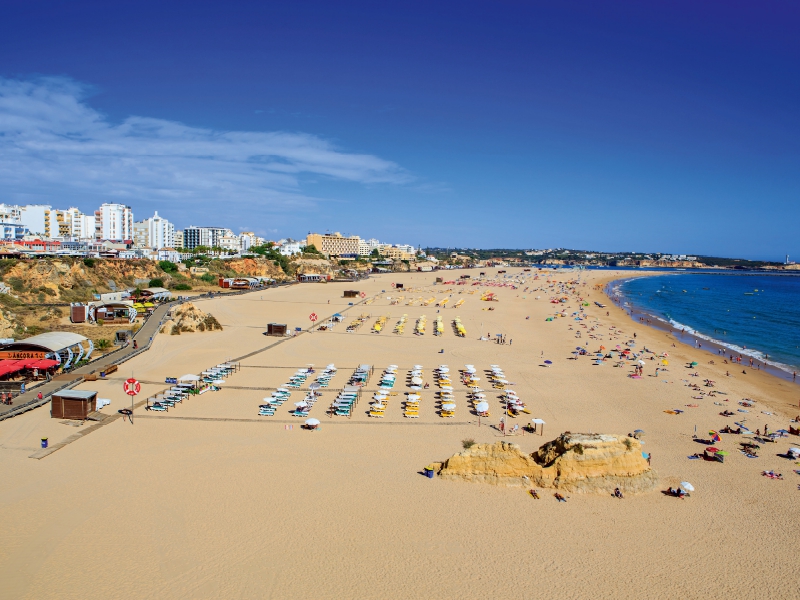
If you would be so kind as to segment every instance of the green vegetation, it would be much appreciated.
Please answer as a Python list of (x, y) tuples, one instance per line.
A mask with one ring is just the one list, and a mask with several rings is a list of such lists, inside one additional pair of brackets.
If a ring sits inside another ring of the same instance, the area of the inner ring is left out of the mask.
[(163, 279), (159, 278), (153, 278), (155, 279), (151, 279), (149, 283), (149, 287), (161, 287), (161, 288), (165, 287), (165, 285)]
[(312, 244), (301, 248), (301, 253), (306, 254), (311, 254), (323, 256), (321, 252), (317, 250), (314, 244)]
[(289, 263), (289, 258), (281, 254), (276, 250), (271, 242), (264, 245), (250, 248), (250, 251), (267, 259), (272, 260), (274, 264), (282, 269), (286, 274), (290, 274)]
[(217, 282), (217, 278), (215, 276), (210, 273), (206, 273), (198, 278), (207, 283), (208, 283), (212, 284)]
[(178, 272), (178, 266), (174, 263), (170, 261), (166, 260), (161, 260), (163, 261), (159, 261), (158, 265), (164, 272), (172, 274)]
[(95, 259), (89, 258), (84, 258), (83, 260), (83, 264), (89, 268), (93, 268), (94, 267), (96, 262)]
[(464, 449), (468, 449), (472, 447), (476, 443), (474, 439), (469, 438), (467, 439), (462, 440), (462, 446)]
[(180, 291), (187, 291), (192, 289), (191, 285), (190, 285), (186, 283), (179, 283), (174, 285), (172, 289)]
[(111, 342), (107, 339), (101, 339), (96, 342), (96, 347), (101, 350), (105, 350), (111, 346)]
[(6, 281), (9, 286), (16, 292), (23, 292), (25, 288), (24, 282), (21, 278), (17, 277), (9, 277)]

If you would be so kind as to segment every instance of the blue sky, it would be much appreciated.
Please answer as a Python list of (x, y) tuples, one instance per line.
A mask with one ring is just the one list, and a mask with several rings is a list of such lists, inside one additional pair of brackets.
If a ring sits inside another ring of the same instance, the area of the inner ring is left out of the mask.
[(681, 252), (778, 259), (788, 252), (800, 259), (800, 68), (800, 10), (795, 2), (551, 2), (342, 3), (320, 2), (33, 2), (6, 0), (0, 24), (0, 201), (76, 205), (89, 211), (105, 200), (131, 203), (138, 220), (157, 210), (180, 225), (217, 224), (278, 238), (331, 229), (398, 243), (488, 247), (550, 247)]

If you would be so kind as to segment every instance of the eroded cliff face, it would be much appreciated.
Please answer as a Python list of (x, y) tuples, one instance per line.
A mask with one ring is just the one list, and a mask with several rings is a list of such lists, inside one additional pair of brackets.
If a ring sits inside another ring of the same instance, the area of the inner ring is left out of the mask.
[(172, 317), (163, 324), (160, 332), (174, 335), (178, 335), (182, 333), (197, 332), (208, 332), (218, 330), (222, 330), (222, 327), (214, 316), (199, 309), (192, 302), (187, 302), (172, 310)]
[(245, 258), (226, 261), (224, 261), (224, 266), (228, 269), (235, 272), (241, 276), (255, 277), (259, 276), (264, 277), (269, 277), (281, 281), (287, 279), (287, 276), (279, 266), (275, 265), (273, 261), (263, 258)]
[(500, 441), (493, 444), (477, 444), (447, 460), (438, 472), (441, 478), (483, 482), (497, 485), (549, 487), (576, 493), (611, 493), (618, 486), (624, 494), (650, 492), (657, 484), (657, 476), (642, 456), (641, 446), (638, 440), (620, 435), (586, 434), (565, 433), (530, 455), (525, 453), (515, 444)]
[(151, 279), (166, 276), (153, 261), (145, 260), (96, 260), (87, 265), (81, 260), (40, 259), (42, 260), (19, 260), (3, 269), (3, 282), (11, 288), (11, 293), (23, 301), (36, 302), (61, 302), (86, 301), (91, 299), (93, 291), (106, 292), (120, 290), (139, 285), (145, 287)]

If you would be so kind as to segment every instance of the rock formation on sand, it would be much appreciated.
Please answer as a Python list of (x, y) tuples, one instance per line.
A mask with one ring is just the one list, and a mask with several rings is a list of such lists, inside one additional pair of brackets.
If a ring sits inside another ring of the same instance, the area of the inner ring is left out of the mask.
[(188, 302), (181, 305), (172, 311), (171, 318), (165, 322), (161, 329), (161, 333), (168, 333), (172, 335), (178, 335), (185, 332), (222, 330), (222, 327), (215, 317), (198, 309), (192, 302)]
[(524, 454), (516, 444), (499, 441), (493, 444), (477, 444), (445, 461), (439, 470), (439, 475), (445, 479), (475, 481), (508, 486), (550, 487), (576, 493), (612, 493), (617, 486), (624, 493), (638, 493), (650, 491), (657, 485), (657, 476), (642, 455), (641, 445), (638, 440), (620, 435), (584, 434), (564, 433), (556, 439), (545, 444), (532, 454)]

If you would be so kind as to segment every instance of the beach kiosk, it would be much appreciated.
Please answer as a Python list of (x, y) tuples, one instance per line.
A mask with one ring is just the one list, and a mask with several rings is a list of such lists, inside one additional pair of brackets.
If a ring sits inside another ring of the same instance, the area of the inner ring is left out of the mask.
[(358, 290), (345, 290), (343, 293), (343, 297), (346, 298), (356, 298), (360, 295)]
[(96, 411), (97, 391), (75, 390), (63, 390), (53, 394), (51, 401), (51, 417), (54, 418), (78, 420), (85, 420), (90, 413)]
[(285, 336), (287, 332), (287, 324), (269, 323), (267, 326), (267, 335), (272, 336)]

